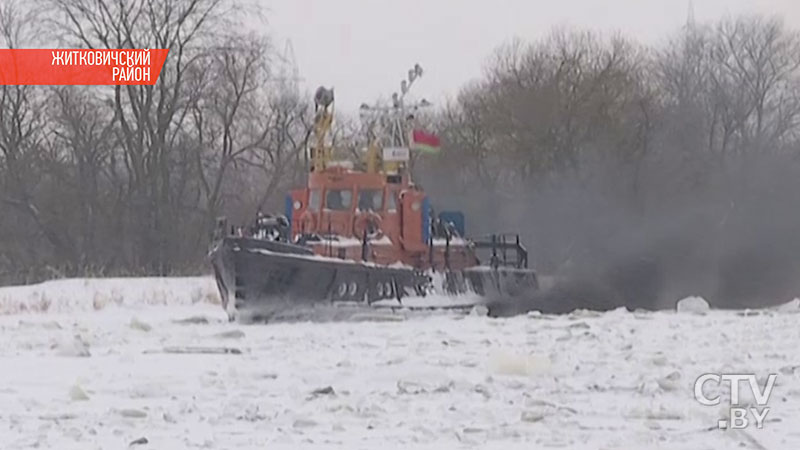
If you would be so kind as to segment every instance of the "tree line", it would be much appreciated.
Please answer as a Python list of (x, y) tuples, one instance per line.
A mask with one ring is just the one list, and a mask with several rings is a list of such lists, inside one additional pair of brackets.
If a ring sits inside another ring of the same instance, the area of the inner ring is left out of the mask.
[[(777, 19), (750, 15), (706, 24), (690, 23), (659, 45), (645, 45), (621, 36), (560, 28), (536, 42), (513, 40), (499, 47), (488, 59), (483, 74), (425, 120), (443, 139), (441, 155), (415, 160), (415, 175), (434, 197), (437, 209), (459, 208), (468, 213), (470, 235), (516, 229), (523, 233), (538, 268), (551, 272), (609, 261), (658, 260), (671, 270), (692, 272), (684, 262), (713, 260), (714, 270), (723, 270), (716, 255), (746, 251), (728, 242), (754, 242), (747, 234), (789, 236), (800, 224), (791, 201), (797, 186), (800, 114), (800, 36)], [(290, 88), (266, 30), (243, 26), (243, 18), (259, 16), (256, 6), (231, 0), (135, 0), (38, 0), (34, 2), (5, 2), (0, 9), (0, 36), (5, 47), (58, 46), (68, 48), (170, 48), (170, 54), (155, 86), (80, 87), (0, 86), (0, 282), (27, 282), (55, 276), (194, 273), (202, 271), (211, 229), (220, 214), (242, 223), (259, 210), (282, 210), (283, 191), (303, 180), (306, 145), (313, 113), (305, 96)], [(363, 146), (353, 118), (342, 117), (335, 138), (351, 153)], [(771, 252), (786, 252), (787, 245), (770, 244)]]
[(280, 192), (299, 177), (310, 118), (308, 103), (289, 88), (276, 69), (283, 65), (265, 33), (242, 26), (243, 15), (258, 17), (254, 5), (220, 0), (117, 1), (113, 0), (44, 0), (36, 2), (4, 2), (0, 11), (0, 30), (5, 48), (59, 45), (66, 48), (169, 48), (170, 53), (156, 86), (81, 87), (1, 86), (0, 97), (0, 281), (31, 281), (55, 276), (186, 273), (200, 271), (215, 218), (224, 212), (242, 221), (256, 209), (279, 205)]
[(527, 239), (535, 265), (545, 273), (563, 273), (600, 281), (630, 295), (702, 295), (742, 299), (798, 295), (800, 216), (796, 199), (800, 183), (800, 35), (777, 18), (744, 15), (708, 24), (688, 23), (662, 44), (649, 47), (620, 36), (561, 29), (534, 43), (513, 41), (499, 48), (491, 57), (481, 77), (462, 89), (459, 95), (438, 114), (437, 122), (445, 147), (441, 159), (425, 161), (426, 187), (470, 213), (474, 234), (518, 229)]

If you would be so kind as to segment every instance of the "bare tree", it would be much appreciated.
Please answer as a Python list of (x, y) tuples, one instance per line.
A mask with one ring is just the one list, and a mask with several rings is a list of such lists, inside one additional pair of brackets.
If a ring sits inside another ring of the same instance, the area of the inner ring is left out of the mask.
[[(113, 171), (108, 170), (116, 140), (114, 134), (114, 120), (100, 101), (86, 88), (62, 87), (51, 90), (50, 106), (47, 115), (51, 119), (50, 138), (47, 142), (49, 152), (59, 164), (58, 170), (51, 170), (52, 175), (62, 185), (62, 193), (72, 194), (64, 203), (65, 207), (59, 214), (62, 229), (70, 229), (73, 223), (72, 237), (76, 251), (72, 263), (78, 271), (93, 267), (103, 267), (114, 263), (112, 255), (122, 252), (114, 235), (108, 232), (110, 223), (119, 226), (114, 210), (108, 206), (119, 201), (119, 189), (106, 189), (113, 186)], [(102, 247), (113, 249), (112, 251), (103, 251)]]
[[(15, 211), (19, 215), (5, 214), (0, 223), (5, 222), (3, 228), (9, 227), (11, 235), (18, 233), (26, 239), (19, 240), (7, 240), (3, 253), (12, 255), (35, 266), (39, 256), (24, 249), (25, 243), (43, 236), (60, 258), (68, 260), (73, 252), (70, 241), (66, 239), (56, 223), (37, 204), (36, 195), (42, 182), (40, 169), (44, 158), (42, 147), (43, 143), (43, 93), (40, 88), (29, 86), (5, 86), (0, 86), (0, 202), (7, 211)], [(17, 48), (29, 42), (34, 17), (17, 2), (9, 1), (0, 6), (0, 35), (4, 48)]]
[(128, 179), (127, 202), (131, 206), (130, 228), (121, 232), (138, 234), (140, 252), (134, 256), (136, 266), (145, 264), (158, 273), (168, 273), (174, 261), (172, 252), (178, 225), (176, 214), (183, 200), (175, 197), (174, 184), (185, 180), (173, 180), (171, 166), (184, 133), (184, 123), (202, 92), (195, 89), (203, 84), (191, 82), (194, 78), (201, 77), (204, 69), (200, 64), (212, 38), (226, 15), (232, 12), (230, 3), (219, 0), (184, 0), (117, 2), (106, 0), (51, 0), (53, 14), (68, 20), (56, 20), (66, 40), (90, 48), (168, 48), (170, 55), (155, 86), (116, 86), (107, 98), (113, 105), (119, 142), (124, 152), (122, 159)]
[(264, 40), (253, 37), (237, 44), (232, 43), (214, 52), (208, 62), (208, 76), (203, 98), (193, 109), (192, 118), (201, 152), (195, 152), (207, 213), (207, 222), (210, 227), (224, 200), (254, 204), (255, 209), (264, 208), (274, 195), (278, 187), (284, 187), (286, 181), (296, 181), (296, 175), (310, 128), (306, 104), (291, 92), (280, 91), (269, 71), (269, 47)]
[(796, 126), (800, 107), (800, 92), (796, 73), (800, 67), (800, 34), (787, 31), (780, 20), (750, 17), (723, 21), (718, 25), (711, 56), (713, 67), (711, 75), (717, 95), (721, 97), (735, 124), (739, 151), (779, 151), (787, 134)]

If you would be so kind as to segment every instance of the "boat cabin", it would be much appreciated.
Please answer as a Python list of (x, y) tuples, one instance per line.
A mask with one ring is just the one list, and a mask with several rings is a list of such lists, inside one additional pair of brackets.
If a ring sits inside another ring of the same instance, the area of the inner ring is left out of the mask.
[[(400, 263), (427, 269), (431, 264), (430, 252), (432, 225), (431, 208), (428, 198), (422, 189), (412, 183), (408, 175), (403, 173), (389, 174), (382, 172), (370, 173), (334, 166), (320, 171), (310, 171), (306, 188), (293, 190), (287, 198), (286, 216), (289, 220), (292, 239), (312, 247), (317, 255), (348, 259), (372, 261), (378, 264)], [(452, 240), (442, 239), (444, 245), (449, 246), (448, 264), (472, 266), (476, 262), (468, 254), (465, 240), (451, 234)]]

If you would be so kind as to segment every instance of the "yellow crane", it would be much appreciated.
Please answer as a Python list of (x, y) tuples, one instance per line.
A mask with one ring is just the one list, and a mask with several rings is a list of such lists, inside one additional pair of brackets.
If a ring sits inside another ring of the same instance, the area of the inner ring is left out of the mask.
[(312, 170), (318, 172), (324, 170), (330, 161), (332, 151), (326, 140), (332, 125), (334, 106), (334, 96), (333, 89), (327, 89), (323, 87), (319, 87), (316, 92), (315, 97), (315, 110), (314, 127), (315, 143), (311, 150), (312, 162)]

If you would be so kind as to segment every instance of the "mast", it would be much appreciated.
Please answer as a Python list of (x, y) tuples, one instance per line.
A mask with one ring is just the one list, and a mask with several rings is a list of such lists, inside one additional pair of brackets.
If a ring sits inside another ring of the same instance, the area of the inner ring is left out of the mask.
[(408, 125), (419, 109), (431, 106), (431, 103), (424, 99), (407, 105), (404, 99), (413, 85), (423, 74), (423, 69), (418, 63), (408, 71), (407, 78), (402, 80), (400, 84), (400, 91), (392, 94), (392, 101), (390, 106), (377, 104), (372, 106), (365, 103), (360, 106), (359, 115), (365, 127), (368, 140), (368, 146), (366, 158), (368, 173), (377, 173), (380, 165), (386, 172), (396, 172), (403, 166), (399, 161), (383, 161), (380, 150), (389, 147), (405, 148), (408, 152), (409, 142), (409, 132)]

